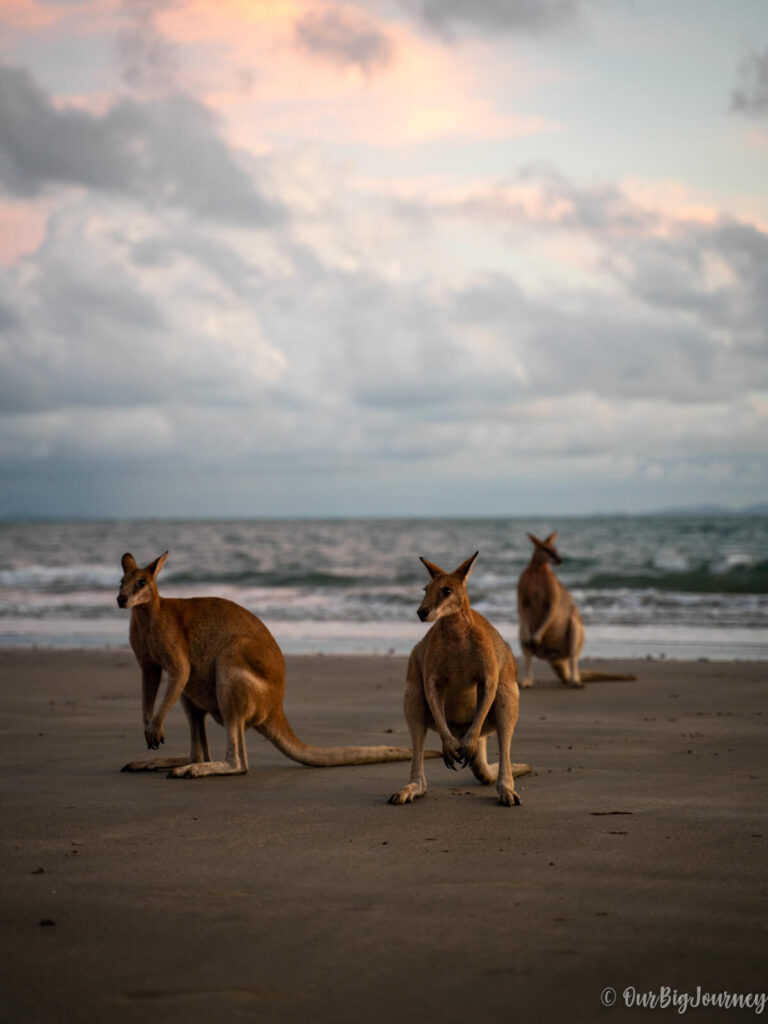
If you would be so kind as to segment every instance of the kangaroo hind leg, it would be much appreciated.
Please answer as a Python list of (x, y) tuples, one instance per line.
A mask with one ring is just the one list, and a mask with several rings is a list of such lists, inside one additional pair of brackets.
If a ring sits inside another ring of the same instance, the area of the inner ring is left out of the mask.
[(412, 757), (409, 781), (406, 785), (391, 795), (388, 802), (395, 805), (400, 805), (412, 802), (426, 793), (427, 783), (424, 768), (424, 742), (431, 718), (424, 693), (420, 675), (411, 662), (408, 671), (406, 690), (404, 700), (404, 711), (412, 742)]
[(484, 735), (479, 738), (477, 753), (475, 758), (470, 765), (472, 771), (475, 776), (482, 785), (493, 785), (497, 780), (499, 767), (498, 763), (494, 764), (489, 764), (487, 757), (487, 736)]
[(531, 642), (529, 629), (521, 624), (519, 632), (520, 645), (523, 655), (523, 668), (522, 675), (519, 681), (520, 688), (531, 688), (534, 684), (534, 678), (532, 666), (533, 650)]
[(212, 761), (209, 753), (207, 759), (175, 767), (169, 773), (169, 777), (195, 778), (216, 775), (245, 774), (248, 770), (245, 736), (245, 724), (255, 724), (262, 717), (260, 697), (263, 685), (248, 664), (237, 643), (221, 651), (216, 662), (216, 694), (219, 713), (226, 730), (227, 744), (224, 761)]
[(235, 718), (225, 722), (227, 733), (227, 747), (224, 761), (206, 761), (174, 767), (169, 773), (169, 777), (184, 778), (195, 778), (213, 775), (222, 775), (245, 774), (248, 769), (244, 733), (244, 724), (242, 720)]
[(584, 629), (578, 612), (574, 611), (571, 616), (569, 623), (569, 669), (570, 685), (577, 687), (581, 687), (584, 685), (579, 672), (578, 659), (582, 649), (584, 641)]
[(520, 798), (514, 787), (514, 774), (521, 774), (527, 766), (517, 765), (513, 766), (511, 762), (511, 742), (518, 717), (519, 703), (517, 686), (509, 685), (508, 680), (502, 679), (499, 685), (495, 705), (495, 714), (499, 751), (499, 765), (497, 783), (498, 803), (503, 806), (520, 805)]

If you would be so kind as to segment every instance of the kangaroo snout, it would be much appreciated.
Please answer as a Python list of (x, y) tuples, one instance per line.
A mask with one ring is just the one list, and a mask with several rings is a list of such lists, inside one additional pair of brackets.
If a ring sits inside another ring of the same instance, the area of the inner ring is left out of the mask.
[(418, 619), (423, 622), (428, 620), (429, 611), (422, 606), (417, 610)]
[(120, 608), (125, 608), (127, 605), (127, 599), (124, 595), (120, 594), (117, 598), (117, 603)]

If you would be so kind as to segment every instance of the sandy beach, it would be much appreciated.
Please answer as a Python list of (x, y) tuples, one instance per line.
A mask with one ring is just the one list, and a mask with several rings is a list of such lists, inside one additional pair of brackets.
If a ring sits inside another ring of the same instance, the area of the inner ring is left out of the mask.
[[(663, 1014), (625, 1001), (625, 990), (662, 997), (768, 992), (766, 869), (768, 844), (766, 663), (646, 661), (613, 665), (639, 675), (636, 682), (594, 683), (577, 692), (564, 689), (539, 665), (540, 685), (523, 693), (512, 759), (532, 763), (534, 773), (517, 781), (522, 807), (498, 808), (493, 791), (433, 760), (427, 767), (429, 793), (413, 806), (393, 807), (385, 801), (407, 778), (408, 764), (310, 770), (287, 760), (255, 733), (248, 734), (250, 773), (239, 777), (176, 781), (157, 774), (120, 774), (120, 765), (142, 755), (138, 673), (130, 651), (66, 652), (0, 651), (0, 782), (2, 870), (2, 1021), (120, 1022), (173, 1021), (343, 1022), (509, 1020), (654, 1020)], [(290, 656), (285, 709), (296, 732), (311, 743), (409, 743), (401, 707), (404, 657)], [(165, 752), (187, 751), (186, 722), (179, 706), (168, 716)], [(688, 1020), (754, 1019), (755, 1009), (729, 1010), (689, 1006)], [(212, 748), (223, 753), (223, 730), (211, 722)]]

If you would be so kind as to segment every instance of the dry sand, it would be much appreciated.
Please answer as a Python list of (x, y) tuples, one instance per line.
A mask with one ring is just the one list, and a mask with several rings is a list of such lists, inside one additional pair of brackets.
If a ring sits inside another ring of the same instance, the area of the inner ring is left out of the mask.
[[(247, 776), (173, 781), (160, 774), (119, 774), (120, 765), (142, 755), (138, 672), (129, 652), (28, 652), (0, 651), (0, 775), (2, 874), (0, 1017), (3, 1021), (120, 1022), (321, 1022), (616, 1021), (668, 1019), (672, 1013), (624, 1006), (621, 992), (629, 985), (641, 992), (768, 992), (766, 910), (768, 830), (766, 664), (645, 662), (615, 666), (638, 673), (638, 682), (594, 683), (575, 693), (548, 679), (524, 694), (512, 759), (530, 761), (536, 771), (518, 782), (522, 807), (499, 808), (493, 791), (435, 761), (427, 763), (430, 792), (413, 806), (391, 807), (386, 798), (407, 779), (408, 764), (312, 770), (289, 762), (254, 732), (248, 735), (251, 770)], [(310, 743), (408, 742), (401, 707), (405, 658), (289, 657), (286, 711), (296, 731)], [(166, 752), (187, 750), (184, 716), (176, 707), (166, 723)], [(688, 1009), (686, 1020), (754, 1020), (755, 1010)], [(619, 992), (615, 1006), (603, 1008), (600, 994), (608, 985)], [(223, 730), (211, 722), (212, 747), (223, 754)]]

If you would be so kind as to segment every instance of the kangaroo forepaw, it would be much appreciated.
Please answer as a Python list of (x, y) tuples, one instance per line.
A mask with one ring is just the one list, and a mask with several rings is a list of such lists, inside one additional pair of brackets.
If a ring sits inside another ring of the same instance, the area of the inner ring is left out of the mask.
[(449, 769), (458, 770), (457, 764), (463, 766), (462, 759), (461, 748), (457, 740), (452, 739), (450, 740), (444, 740), (442, 744), (442, 754), (444, 762)]
[(470, 741), (469, 743), (462, 743), (459, 748), (457, 762), (463, 767), (468, 767), (472, 765), (477, 757), (478, 749), (478, 743)]

